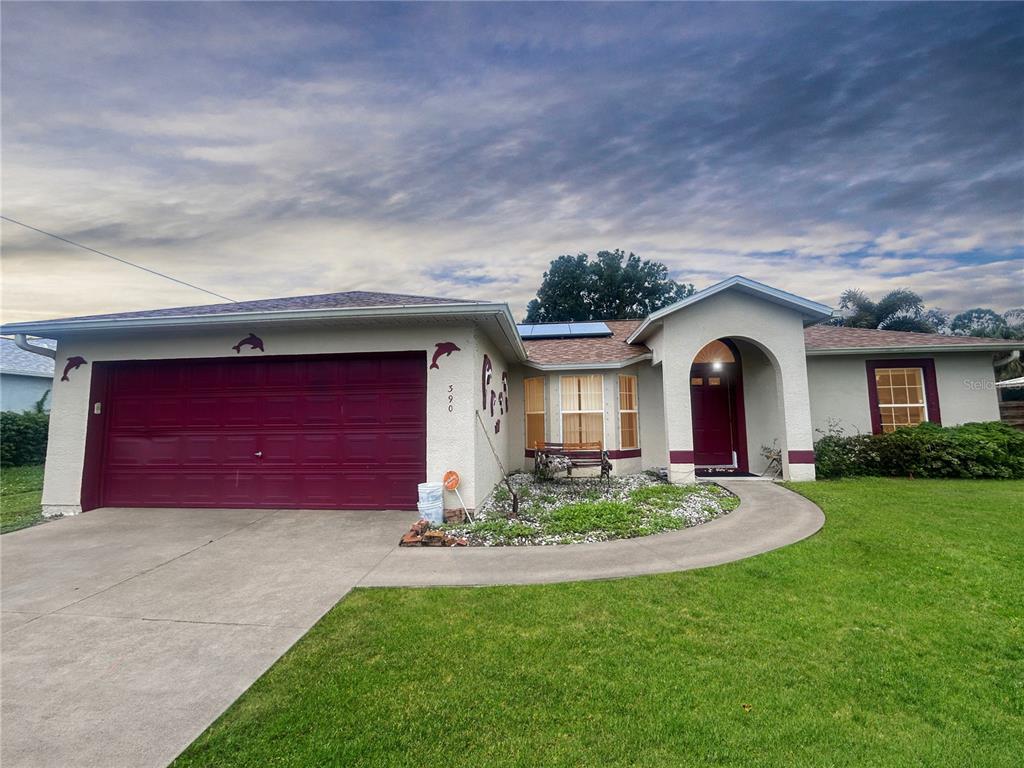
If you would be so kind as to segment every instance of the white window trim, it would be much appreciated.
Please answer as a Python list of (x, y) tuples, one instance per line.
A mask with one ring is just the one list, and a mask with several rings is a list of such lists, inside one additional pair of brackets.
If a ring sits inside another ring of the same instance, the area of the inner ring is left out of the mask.
[[(927, 399), (927, 386), (925, 378), (925, 372), (922, 367), (906, 366), (886, 368), (882, 367), (875, 368), (875, 373), (876, 379), (875, 384), (876, 398), (880, 388), (877, 382), (877, 376), (879, 371), (918, 371), (922, 400), (920, 403), (892, 403), (884, 404), (879, 402), (877, 406), (880, 410), (887, 408), (899, 408), (918, 407), (923, 408), (924, 414), (922, 423), (929, 422), (929, 417)], [(884, 430), (884, 420), (883, 422), (883, 432)]]
[[(619, 374), (617, 378), (619, 415), (618, 422), (618, 442), (620, 450), (640, 450), (640, 444), (639, 399), (639, 377), (635, 374)], [(636, 445), (632, 446), (623, 446), (622, 430), (622, 413), (632, 413), (636, 415)], [(622, 397), (622, 378), (627, 376), (633, 380), (634, 409), (621, 409)]]
[[(602, 448), (605, 448), (605, 436), (607, 427), (606, 423), (604, 403), (605, 399), (604, 382), (604, 376), (599, 374), (580, 374), (576, 375), (566, 375), (559, 377), (559, 426), (562, 443), (567, 442), (565, 433), (564, 420), (564, 415), (587, 414), (600, 414), (602, 427), (601, 432), (602, 436), (601, 440)], [(592, 376), (598, 377), (601, 383), (599, 389), (601, 397), (601, 404), (599, 409), (582, 410), (576, 409), (567, 410), (562, 407), (565, 383), (566, 379), (579, 379)]]

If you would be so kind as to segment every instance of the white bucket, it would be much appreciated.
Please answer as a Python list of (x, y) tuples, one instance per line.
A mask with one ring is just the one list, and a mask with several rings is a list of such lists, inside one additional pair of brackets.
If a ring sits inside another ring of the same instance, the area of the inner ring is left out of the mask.
[(421, 518), (433, 523), (443, 523), (443, 503), (439, 501), (438, 502), (426, 503), (422, 501), (418, 503), (418, 510)]
[(432, 482), (428, 482), (418, 484), (418, 494), (420, 503), (435, 504), (443, 504), (443, 487), (442, 483)]

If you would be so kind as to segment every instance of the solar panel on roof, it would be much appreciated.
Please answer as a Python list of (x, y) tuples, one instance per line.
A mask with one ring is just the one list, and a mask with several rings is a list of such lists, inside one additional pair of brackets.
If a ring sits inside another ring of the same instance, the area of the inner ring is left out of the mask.
[(521, 324), (517, 326), (521, 337), (528, 340), (562, 338), (606, 337), (611, 336), (612, 332), (605, 323), (588, 321), (577, 323), (559, 323)]
[(589, 336), (610, 335), (611, 331), (605, 323), (601, 322), (582, 322), (580, 323), (570, 323), (570, 329), (572, 336), (581, 336), (585, 335)]

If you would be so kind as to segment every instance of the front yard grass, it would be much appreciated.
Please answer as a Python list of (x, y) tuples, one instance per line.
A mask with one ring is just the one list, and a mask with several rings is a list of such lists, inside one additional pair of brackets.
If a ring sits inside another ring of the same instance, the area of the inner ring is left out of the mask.
[(0, 469), (0, 534), (26, 527), (42, 521), (41, 510), (41, 500), (43, 481), (43, 465), (11, 467)]
[(828, 520), (822, 532), (795, 545), (740, 562), (704, 570), (612, 581), (502, 588), (358, 589), (338, 605), (179, 757), (174, 766), (665, 766), (1019, 766), (1024, 720), (1024, 482), (860, 479), (793, 486), (823, 507)]

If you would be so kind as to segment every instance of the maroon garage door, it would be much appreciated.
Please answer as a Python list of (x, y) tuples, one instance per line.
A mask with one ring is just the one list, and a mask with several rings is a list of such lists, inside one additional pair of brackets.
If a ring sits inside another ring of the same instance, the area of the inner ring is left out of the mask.
[(232, 507), (361, 509), (416, 508), (416, 484), (425, 480), (426, 428), (426, 367), (423, 353), (399, 355), (291, 357), (101, 363), (96, 367), (93, 402), (103, 402), (99, 415), (91, 415), (89, 453), (101, 453), (87, 461), (100, 485), (82, 490), (84, 506)]

